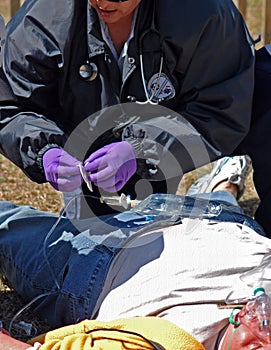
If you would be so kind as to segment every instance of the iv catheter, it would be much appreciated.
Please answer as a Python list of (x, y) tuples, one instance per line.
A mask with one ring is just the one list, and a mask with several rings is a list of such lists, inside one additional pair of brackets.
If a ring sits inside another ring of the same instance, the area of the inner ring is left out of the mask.
[(120, 206), (126, 209), (133, 208), (142, 201), (136, 200), (132, 200), (129, 195), (127, 196), (123, 193), (119, 196), (112, 196), (107, 197), (101, 196), (100, 198), (100, 202), (103, 203), (104, 203), (110, 206), (110, 205), (115, 206)]
[[(130, 195), (126, 196), (123, 192), (120, 196), (101, 196), (100, 198), (100, 202), (108, 205), (119, 206), (120, 206), (126, 209), (131, 208), (136, 206), (140, 201), (136, 200), (131, 200)], [(82, 177), (87, 186), (91, 193), (92, 191), (93, 193), (93, 189), (91, 181), (88, 178), (89, 173), (87, 173), (82, 163), (79, 163), (78, 166), (79, 169)]]

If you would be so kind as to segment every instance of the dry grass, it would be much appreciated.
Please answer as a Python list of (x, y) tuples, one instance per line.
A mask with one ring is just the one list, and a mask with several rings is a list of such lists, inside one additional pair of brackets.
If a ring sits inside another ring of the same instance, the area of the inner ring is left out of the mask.
[[(15, 166), (2, 156), (0, 156), (0, 199), (11, 201), (17, 204), (22, 205), (27, 204), (35, 207), (39, 209), (57, 213), (61, 207), (61, 197), (59, 193), (53, 190), (51, 186), (47, 184), (39, 185), (32, 182)], [(23, 305), (23, 303), (13, 290), (9, 287), (5, 281), (0, 282), (0, 317), (4, 322), (6, 328), (14, 315)], [(248, 27), (255, 38), (261, 30), (261, 0), (248, 0), (249, 9), (248, 10)], [(246, 192), (240, 204), (249, 215), (253, 216), (258, 199), (250, 176), (247, 181)], [(185, 176), (180, 185), (179, 192), (183, 195), (191, 182), (192, 182), (198, 177), (209, 171), (210, 165), (199, 169)], [(46, 326), (34, 317), (31, 312), (23, 313), (23, 320), (32, 323), (42, 331), (46, 330)], [(4, 17), (7, 23), (9, 18), (9, 14), (7, 6), (9, 0), (0, 0), (0, 12)], [(26, 337), (17, 331), (14, 334), (20, 339), (24, 340)]]
[(51, 212), (57, 213), (60, 209), (62, 204), (60, 203), (62, 202), (60, 193), (56, 191), (48, 184), (37, 184), (28, 179), (21, 170), (12, 163), (2, 156), (0, 154), (0, 196), (1, 200), (6, 200), (11, 201), (19, 205), (30, 205), (39, 209)]

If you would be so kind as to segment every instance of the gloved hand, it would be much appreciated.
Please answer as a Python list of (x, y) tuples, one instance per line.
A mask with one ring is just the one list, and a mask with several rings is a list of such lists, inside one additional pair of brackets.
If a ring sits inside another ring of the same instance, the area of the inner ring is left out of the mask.
[(78, 165), (80, 163), (77, 159), (73, 157), (61, 148), (50, 148), (43, 156), (42, 161), (46, 179), (56, 190), (66, 192), (71, 192), (80, 187), (83, 181)]
[(92, 174), (88, 175), (89, 180), (93, 182), (97, 186), (109, 192), (115, 192), (120, 190), (127, 182), (136, 171), (137, 165), (135, 153), (131, 145), (127, 141), (123, 141), (109, 144), (91, 154), (89, 158), (85, 160), (84, 164), (86, 172), (91, 172)]

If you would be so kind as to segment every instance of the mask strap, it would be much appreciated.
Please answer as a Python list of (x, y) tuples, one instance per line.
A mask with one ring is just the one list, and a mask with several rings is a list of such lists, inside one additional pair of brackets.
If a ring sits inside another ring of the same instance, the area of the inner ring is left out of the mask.
[(235, 321), (234, 318), (234, 313), (236, 310), (240, 310), (244, 307), (242, 306), (236, 306), (232, 311), (230, 315), (229, 320), (230, 324), (234, 325), (235, 327), (234, 331), (233, 331), (230, 339), (229, 342), (227, 350), (230, 350), (233, 339), (234, 336), (240, 325), (240, 321)]
[(234, 313), (236, 310), (240, 310), (243, 309), (243, 306), (238, 306), (234, 307), (230, 315), (229, 320), (230, 324), (231, 324), (238, 327), (240, 325), (240, 321), (235, 321), (234, 319), (234, 315), (235, 317)]

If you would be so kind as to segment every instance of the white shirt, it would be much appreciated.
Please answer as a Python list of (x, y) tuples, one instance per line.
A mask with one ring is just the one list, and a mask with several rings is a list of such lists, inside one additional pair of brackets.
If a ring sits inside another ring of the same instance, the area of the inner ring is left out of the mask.
[(127, 56), (128, 46), (130, 41), (134, 36), (134, 30), (136, 18), (137, 16), (138, 8), (136, 8), (134, 14), (131, 29), (131, 31), (127, 40), (124, 44), (123, 48), (119, 56), (118, 55), (115, 48), (109, 33), (106, 23), (99, 18), (100, 21), (101, 31), (103, 39), (109, 47), (118, 64), (121, 73), (123, 70), (123, 66), (125, 57)]

